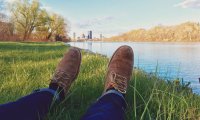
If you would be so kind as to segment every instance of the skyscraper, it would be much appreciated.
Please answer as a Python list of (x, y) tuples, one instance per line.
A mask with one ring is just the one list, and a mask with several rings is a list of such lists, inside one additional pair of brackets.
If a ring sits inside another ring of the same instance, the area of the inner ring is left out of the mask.
[(74, 31), (73, 36), (73, 40), (76, 41), (76, 33)]
[(103, 35), (101, 33), (100, 35), (100, 40), (104, 39), (103, 38)]
[(92, 31), (88, 31), (88, 39), (92, 39)]

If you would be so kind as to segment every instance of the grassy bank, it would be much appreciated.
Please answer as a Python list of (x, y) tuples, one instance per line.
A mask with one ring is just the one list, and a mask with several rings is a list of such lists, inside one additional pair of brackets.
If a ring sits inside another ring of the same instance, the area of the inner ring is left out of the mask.
[[(1, 42), (0, 47), (0, 104), (16, 100), (21, 97), (30, 93), (35, 89), (47, 87), (57, 64), (61, 59), (63, 54), (69, 47), (64, 45), (61, 43), (5, 43)], [(194, 120), (199, 118), (200, 112), (200, 97), (193, 94), (186, 88), (176, 84), (166, 82), (152, 75), (147, 74), (135, 69), (126, 98), (128, 107), (126, 113), (126, 120), (140, 120), (138, 119), (146, 120), (180, 120), (189, 119)], [(97, 55), (93, 55), (83, 52), (83, 58), (80, 73), (77, 79), (70, 89), (70, 93), (67, 97), (65, 101), (52, 109), (48, 116), (48, 119), (53, 120), (78, 120), (85, 112), (90, 105), (102, 94), (104, 82), (104, 78), (108, 62), (107, 58)]]

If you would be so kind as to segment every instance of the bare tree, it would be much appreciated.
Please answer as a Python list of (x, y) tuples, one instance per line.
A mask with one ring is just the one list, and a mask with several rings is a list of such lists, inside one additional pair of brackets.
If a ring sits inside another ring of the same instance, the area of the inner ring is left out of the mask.
[(3, 40), (11, 38), (10, 37), (13, 33), (12, 25), (10, 22), (9, 24), (8, 17), (5, 13), (4, 15), (5, 6), (5, 2), (1, 0), (0, 1), (0, 39)]
[(1, 0), (0, 1), (0, 21), (3, 21), (6, 16), (5, 15), (3, 12), (3, 11), (5, 7), (5, 2)]

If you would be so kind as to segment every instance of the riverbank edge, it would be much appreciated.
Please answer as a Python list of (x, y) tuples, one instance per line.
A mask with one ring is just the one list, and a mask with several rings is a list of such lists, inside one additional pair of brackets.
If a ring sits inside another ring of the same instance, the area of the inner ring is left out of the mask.
[[(188, 86), (191, 84), (189, 82), (185, 83), (184, 82), (184, 81), (179, 79), (179, 78), (172, 80), (168, 80), (160, 77), (153, 73), (148, 73), (145, 71), (136, 67), (134, 67), (134, 71), (133, 72), (135, 71), (140, 72), (145, 75), (150, 76), (152, 76), (158, 78), (158, 79), (163, 81), (167, 83), (165, 84), (174, 84), (185, 88), (186, 89), (187, 89), (193, 93), (192, 94), (198, 95), (194, 93), (192, 91), (192, 88)], [(107, 56), (99, 53), (96, 53), (88, 49), (79, 48), (80, 50), (84, 52), (89, 54), (96, 55), (107, 58), (107, 59), (111, 59)], [(71, 47), (75, 47), (67, 43), (63, 42), (63, 44), (68, 46)], [(186, 84), (188, 85), (185, 85)]]

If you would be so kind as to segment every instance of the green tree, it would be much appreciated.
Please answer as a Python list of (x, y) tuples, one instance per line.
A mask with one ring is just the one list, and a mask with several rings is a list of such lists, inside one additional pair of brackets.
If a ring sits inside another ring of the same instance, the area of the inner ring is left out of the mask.
[(37, 29), (36, 30), (39, 35), (41, 33), (46, 36), (44, 37), (48, 40), (52, 39), (50, 38), (57, 36), (55, 35), (60, 35), (65, 36), (67, 33), (67, 29), (66, 31), (67, 24), (66, 24), (64, 19), (63, 17), (59, 15), (54, 13), (52, 14), (47, 14), (46, 12), (46, 16), (48, 16), (47, 19), (47, 21), (45, 25), (43, 26), (37, 27)]
[(23, 41), (28, 40), (30, 37), (32, 33), (36, 27), (42, 26), (46, 24), (46, 20), (48, 20), (43, 16), (44, 12), (45, 11), (40, 8), (40, 4), (38, 0), (31, 0), (33, 1), (27, 0), (18, 0), (20, 1), (16, 1), (12, 6), (11, 11), (13, 21), (15, 25), (16, 31), (21, 37)]

